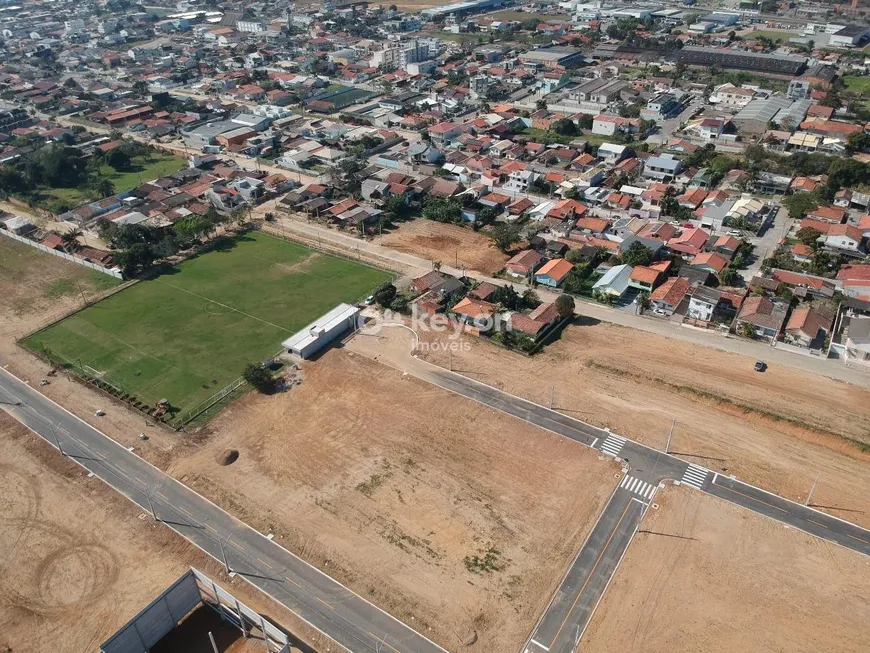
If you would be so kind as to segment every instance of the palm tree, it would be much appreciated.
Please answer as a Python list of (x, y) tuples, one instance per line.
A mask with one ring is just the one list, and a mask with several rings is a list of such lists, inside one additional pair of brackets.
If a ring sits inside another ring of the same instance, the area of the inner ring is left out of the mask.
[(62, 235), (61, 240), (68, 254), (72, 252), (78, 244), (78, 238), (82, 236), (83, 232), (79, 228), (74, 228)]
[(102, 198), (108, 197), (115, 194), (115, 187), (111, 180), (107, 177), (101, 177), (94, 183), (94, 191)]

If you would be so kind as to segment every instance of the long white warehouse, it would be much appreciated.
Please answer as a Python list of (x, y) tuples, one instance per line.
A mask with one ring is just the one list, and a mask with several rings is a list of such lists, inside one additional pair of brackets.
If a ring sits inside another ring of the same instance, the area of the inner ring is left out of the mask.
[(310, 358), (320, 351), (333, 341), (354, 328), (357, 318), (361, 311), (358, 307), (346, 303), (342, 303), (281, 343), (289, 352), (304, 359)]

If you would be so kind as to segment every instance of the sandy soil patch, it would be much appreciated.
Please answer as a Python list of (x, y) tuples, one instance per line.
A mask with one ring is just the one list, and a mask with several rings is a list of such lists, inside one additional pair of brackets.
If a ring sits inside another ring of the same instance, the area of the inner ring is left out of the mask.
[[(347, 350), (333, 350), (303, 367), (303, 384), (278, 396), (249, 395), (229, 407), (209, 427), (213, 432), (201, 451), (172, 465), (171, 473), (257, 528), (273, 531), (282, 544), (453, 651), (477, 633), (476, 651), (518, 650), (566, 570), (615, 485), (614, 467), (594, 452), (453, 395)], [(239, 459), (230, 466), (220, 466), (215, 458), (228, 448), (239, 449)]]
[(870, 617), (870, 567), (865, 556), (816, 538), (706, 494), (674, 487), (656, 495), (660, 508), (649, 512), (582, 639), (581, 650), (593, 653), (619, 651), (720, 652), (775, 651), (782, 653), (855, 653), (866, 650)]
[(229, 580), (218, 564), (164, 526), (155, 524), (149, 517), (96, 478), (88, 478), (84, 472), (4, 412), (0, 410), (0, 440), (4, 451), (0, 470), (0, 651), (96, 651), (101, 643), (182, 574), (191, 565), (202, 570), (244, 602), (289, 629), (298, 627), (291, 616), (239, 579)]
[[(453, 370), (548, 406), (552, 392), (557, 409), (588, 423), (613, 430), (654, 447), (663, 448), (672, 423), (676, 419), (670, 450), (684, 459), (739, 478), (796, 500), (804, 500), (818, 475), (813, 502), (839, 517), (870, 527), (870, 475), (867, 471), (870, 455), (840, 436), (868, 442), (867, 420), (870, 415), (870, 391), (780, 365), (763, 374), (752, 371), (753, 359), (606, 323), (569, 326), (559, 340), (531, 359), (469, 336), (462, 336), (469, 345), (452, 353)], [(423, 358), (446, 368), (449, 355), (441, 349), (422, 353)], [(422, 333), (423, 340), (447, 336)]]
[(509, 256), (491, 246), (492, 240), (488, 235), (455, 225), (436, 222), (424, 219), (417, 219), (402, 224), (393, 232), (375, 241), (380, 244), (398, 251), (415, 255), (434, 261), (441, 261), (444, 265), (459, 268), (464, 267), (485, 274), (493, 274), (502, 269)]

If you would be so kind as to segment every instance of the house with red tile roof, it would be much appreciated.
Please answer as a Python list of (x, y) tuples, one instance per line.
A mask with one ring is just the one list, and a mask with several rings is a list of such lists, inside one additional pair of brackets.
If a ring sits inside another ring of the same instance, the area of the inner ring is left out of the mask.
[(679, 235), (672, 238), (667, 241), (667, 247), (673, 251), (683, 255), (694, 256), (701, 252), (709, 239), (710, 234), (704, 230), (699, 228), (693, 228), (689, 229), (684, 229)]
[(746, 298), (735, 320), (735, 331), (741, 336), (746, 325), (752, 328), (756, 338), (767, 341), (775, 339), (783, 328), (788, 310), (788, 303), (761, 296), (753, 296)]
[(524, 314), (516, 312), (511, 314), (509, 318), (508, 327), (513, 331), (518, 331), (537, 340), (545, 334), (551, 327), (557, 323), (559, 316), (554, 303), (544, 303), (539, 306), (528, 314)]
[(784, 341), (797, 346), (821, 348), (832, 326), (832, 319), (819, 311), (807, 306), (801, 306), (793, 310), (784, 331)]
[(846, 210), (840, 207), (826, 206), (820, 206), (806, 214), (806, 217), (813, 220), (827, 222), (831, 224), (839, 224), (843, 222), (846, 216)]
[(667, 280), (652, 292), (649, 297), (650, 305), (655, 312), (660, 312), (665, 315), (670, 315), (674, 313), (677, 308), (689, 291), (691, 287), (688, 281), (682, 277), (673, 277)]
[(703, 252), (696, 255), (691, 261), (691, 265), (707, 271), (718, 276), (728, 265), (728, 259), (716, 252)]
[(498, 306), (492, 303), (466, 296), (455, 305), (451, 311), (458, 320), (467, 324), (475, 327), (482, 332), (489, 332), (493, 327), (495, 313), (498, 311)]
[(654, 268), (640, 265), (636, 265), (633, 269), (629, 277), (628, 285), (646, 292), (651, 292), (654, 288), (661, 274), (660, 271)]
[(533, 274), (544, 261), (544, 259), (541, 254), (534, 250), (525, 250), (513, 256), (505, 265), (505, 270), (511, 275), (518, 278), (528, 278)]
[(843, 289), (844, 294), (851, 296), (865, 295), (870, 294), (870, 264), (852, 264), (848, 265), (843, 265), (838, 273), (837, 278)]

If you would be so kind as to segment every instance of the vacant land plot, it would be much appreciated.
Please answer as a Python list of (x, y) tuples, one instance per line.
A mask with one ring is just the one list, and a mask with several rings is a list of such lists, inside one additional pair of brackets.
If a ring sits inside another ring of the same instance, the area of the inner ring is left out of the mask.
[(279, 350), (281, 341), (339, 303), (358, 300), (377, 285), (390, 277), (387, 273), (256, 233), (225, 240), (216, 250), (190, 259), (156, 279), (142, 282), (27, 339), (24, 344), (70, 365), (89, 367), (104, 380), (150, 405), (164, 397), (183, 414), (240, 375), (246, 363), (261, 361)]
[[(684, 459), (745, 480), (795, 500), (803, 501), (818, 476), (813, 502), (839, 517), (870, 526), (867, 498), (870, 493), (870, 454), (861, 449), (870, 441), (866, 424), (870, 413), (870, 391), (784, 366), (772, 366), (763, 375), (752, 370), (754, 359), (606, 323), (568, 326), (559, 341), (547, 346), (541, 354), (528, 358), (466, 335), (469, 347), (452, 353), (453, 370), (545, 405), (553, 395), (556, 409), (600, 427), (605, 427), (657, 448), (663, 448), (673, 423), (670, 451)], [(449, 355), (444, 350), (424, 352), (426, 359), (446, 367)], [(445, 334), (420, 333), (424, 339), (445, 338)]]
[[(451, 394), (344, 349), (329, 351), (315, 363), (303, 364), (303, 384), (285, 393), (269, 397), (251, 394), (234, 403), (208, 427), (213, 431), (201, 451), (174, 464), (169, 472), (255, 527), (275, 533), (279, 542), (453, 651), (477, 635), (476, 651), (518, 651), (616, 484), (615, 467), (592, 451)], [(221, 466), (216, 459), (229, 448), (239, 450), (240, 458), (230, 466)]]
[[(132, 158), (130, 167), (123, 171), (118, 171), (107, 165), (103, 165), (100, 170), (101, 175), (108, 178), (113, 184), (116, 192), (127, 191), (145, 182), (174, 173), (186, 167), (187, 163), (183, 157), (163, 153), (146, 156), (137, 156)], [(100, 197), (95, 197), (89, 188), (84, 184), (78, 187), (64, 188), (40, 188), (30, 194), (30, 199), (38, 205), (56, 213), (61, 213), (78, 207)]]
[(767, 38), (775, 42), (780, 41), (784, 43), (787, 42), (791, 38), (800, 37), (802, 33), (798, 31), (772, 30), (761, 29), (742, 33), (741, 36), (747, 40), (755, 40), (763, 38)]
[(119, 283), (115, 278), (62, 259), (6, 237), (0, 236), (0, 317), (0, 333), (11, 333), (19, 336), (31, 330), (45, 314), (60, 311), (71, 302), (82, 303), (82, 297), (90, 297)]
[(487, 274), (493, 274), (501, 270), (509, 257), (492, 246), (492, 239), (486, 235), (455, 225), (436, 222), (424, 219), (417, 219), (400, 225), (395, 231), (383, 237), (380, 244), (402, 252), (416, 255), (431, 260), (439, 261), (448, 266), (461, 267)]
[(870, 95), (870, 77), (866, 76), (844, 76), (842, 80), (847, 90), (864, 95)]
[[(162, 525), (154, 524), (148, 515), (96, 478), (89, 478), (77, 465), (59, 456), (55, 450), (0, 409), (0, 440), (4, 453), (0, 469), (0, 631), (0, 651), (97, 651), (100, 644), (193, 565), (251, 607), (268, 616), (272, 621), (315, 644), (320, 639), (299, 624), (291, 614), (239, 579), (228, 579), (219, 564)], [(175, 651), (211, 651), (207, 638)], [(238, 653), (252, 649), (233, 643), (227, 651)], [(222, 641), (233, 642), (232, 632)]]
[(717, 652), (776, 651), (780, 653), (858, 653), (866, 650), (870, 617), (870, 568), (865, 557), (710, 496), (680, 487), (657, 494), (659, 509), (649, 512), (582, 640), (581, 649), (590, 653), (621, 651)]

